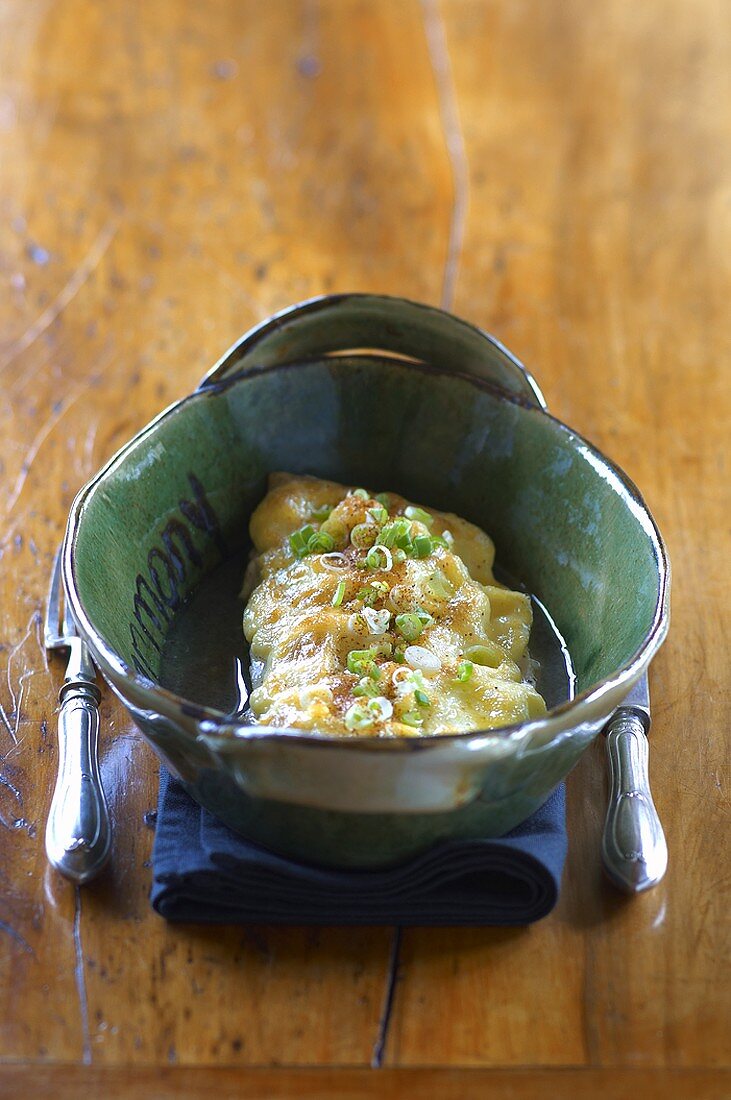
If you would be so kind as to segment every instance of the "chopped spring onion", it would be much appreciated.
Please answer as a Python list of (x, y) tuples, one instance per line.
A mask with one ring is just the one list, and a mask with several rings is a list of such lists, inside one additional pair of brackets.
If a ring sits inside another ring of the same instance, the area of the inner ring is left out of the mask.
[(406, 552), (402, 549), (396, 549), (393, 553), (393, 558), (396, 563), (401, 563), (406, 560)]
[(418, 712), (412, 711), (401, 714), (400, 721), (412, 727), (420, 727), (423, 723), (424, 719)]
[(370, 677), (363, 677), (353, 689), (353, 695), (357, 697), (366, 697), (371, 698), (377, 696), (379, 691), (378, 683)]
[(497, 668), (506, 658), (506, 653), (498, 644), (492, 641), (487, 640), (481, 644), (469, 647), (465, 652), (465, 657), (470, 661), (476, 664), (488, 667)]
[(394, 529), (394, 524), (390, 523), (382, 528), (377, 538), (377, 544), (389, 547), (393, 547), (395, 544), (396, 533)]
[(361, 650), (353, 650), (348, 653), (346, 660), (347, 669), (352, 673), (359, 676), (369, 676), (375, 679), (380, 679), (380, 671), (375, 664), (376, 648)]
[(312, 518), (320, 522), (326, 520), (330, 515), (333, 509), (333, 505), (325, 504), (314, 508), (311, 514)]
[(348, 563), (347, 558), (340, 552), (336, 551), (327, 553), (320, 555), (320, 565), (327, 570), (332, 571), (338, 571), (346, 567)]
[(417, 688), (414, 692), (414, 695), (417, 703), (422, 706), (430, 706), (430, 700), (428, 695), (422, 690)]
[(380, 635), (385, 633), (388, 629), (391, 613), (386, 609), (378, 611), (370, 607), (364, 607), (361, 614), (366, 622), (370, 633), (374, 635)]
[(366, 705), (366, 710), (377, 721), (385, 721), (392, 717), (393, 713), (393, 705), (385, 696), (378, 696), (370, 699)]
[(392, 675), (392, 681), (397, 696), (400, 698), (418, 690), (425, 694), (427, 686), (423, 674), (420, 670), (413, 669), (403, 664), (400, 668), (395, 669)]
[(457, 674), (457, 680), (462, 683), (467, 682), (472, 676), (474, 667), (472, 661), (464, 660), (458, 665)]
[(374, 570), (389, 571), (393, 568), (393, 559), (391, 551), (385, 546), (381, 545), (373, 545), (368, 552), (366, 556), (366, 563), (369, 568)]
[(370, 588), (377, 590), (379, 593), (384, 594), (389, 592), (390, 588), (389, 584), (387, 582), (380, 580), (373, 580), (370, 584)]
[(324, 530), (315, 531), (311, 525), (308, 524), (289, 535), (289, 546), (298, 558), (314, 553), (326, 553), (333, 550), (335, 542), (331, 534)]
[(338, 607), (342, 604), (346, 589), (346, 583), (344, 579), (342, 579), (338, 582), (332, 601), (332, 607)]
[(378, 536), (377, 543), (388, 547), (394, 547), (397, 533), (395, 523), (390, 523), (383, 527)]
[(354, 703), (347, 710), (345, 716), (345, 724), (346, 728), (353, 731), (367, 728), (373, 725), (376, 717), (368, 713), (364, 705), (359, 703)]
[(388, 493), (381, 493), (376, 495), (375, 499), (381, 504), (387, 508), (389, 507), (390, 502)]
[(413, 551), (413, 544), (409, 524), (404, 521), (395, 521), (398, 523), (404, 523), (404, 527), (398, 530), (396, 536), (395, 543), (398, 548), (402, 549), (408, 554)]
[(366, 549), (372, 546), (376, 540), (378, 533), (376, 526), (371, 523), (361, 523), (354, 526), (350, 534), (350, 538), (353, 545), (359, 549)]
[(369, 493), (365, 489), (361, 488), (357, 488), (353, 490), (351, 495), (362, 499), (366, 500), (370, 499)]
[(403, 663), (400, 669), (394, 669), (391, 674), (391, 681), (396, 688), (396, 695), (405, 695), (411, 691), (411, 676), (418, 674)]
[(427, 675), (432, 675), (439, 671), (441, 667), (441, 661), (437, 654), (424, 647), (411, 645), (406, 648), (404, 652), (404, 656), (406, 661), (412, 668), (419, 669)]
[(415, 683), (421, 687), (420, 679), (422, 676), (421, 672), (407, 667), (403, 667), (395, 670), (392, 674), (392, 681), (395, 686), (406, 684), (412, 685)]
[(307, 553), (324, 553), (332, 551), (334, 547), (334, 540), (327, 532), (320, 530), (310, 536), (307, 542)]
[(398, 631), (406, 640), (411, 641), (417, 638), (422, 632), (424, 628), (418, 614), (414, 613), (405, 613), (396, 616), (395, 624)]
[(427, 535), (416, 535), (413, 540), (413, 551), (416, 557), (420, 559), (428, 557), (433, 552), (433, 543), (431, 537)]
[[(377, 544), (395, 548), (394, 558), (399, 561), (404, 560), (405, 556), (414, 556), (418, 558), (425, 558), (429, 556), (437, 545), (447, 546), (447, 542), (439, 536), (431, 536), (423, 533), (412, 535), (410, 520), (405, 517), (398, 517), (383, 526), (376, 541)], [(412, 511), (420, 512), (420, 509), (407, 509), (407, 517)], [(411, 516), (412, 521), (418, 517)], [(432, 517), (428, 517), (431, 523)], [(399, 555), (398, 551), (404, 552)]]
[(415, 506), (410, 506), (406, 508), (404, 513), (407, 518), (413, 521), (417, 521), (430, 528), (434, 521), (434, 517), (423, 509)]
[(430, 625), (434, 622), (433, 617), (427, 612), (421, 608), (417, 608), (415, 612), (421, 623), (424, 628)]
[(380, 594), (373, 585), (361, 587), (358, 592), (356, 598), (362, 602), (365, 606), (370, 607), (374, 606), (380, 596)]
[(411, 589), (404, 585), (395, 584), (391, 588), (386, 599), (386, 605), (392, 609), (395, 615), (404, 611), (406, 607), (411, 601)]
[(367, 515), (376, 523), (380, 525), (385, 524), (388, 518), (388, 513), (386, 509), (383, 505), (377, 505), (379, 506), (367, 509)]
[(363, 703), (355, 703), (348, 708), (345, 717), (345, 724), (348, 729), (355, 730), (367, 728), (377, 722), (384, 722), (393, 716), (393, 705), (388, 699), (382, 696), (376, 696)]
[(397, 664), (403, 664), (405, 660), (404, 653), (406, 648), (402, 646), (396, 646), (393, 653), (393, 659)]
[(308, 541), (315, 533), (314, 528), (308, 524), (291, 533), (289, 537), (289, 546), (297, 557), (304, 557), (308, 552)]
[(378, 543), (390, 547), (398, 546), (403, 549), (407, 549), (411, 545), (410, 526), (409, 522), (402, 517), (399, 517), (383, 527), (378, 536)]
[(445, 529), (442, 533), (441, 537), (450, 549), (454, 546), (454, 537), (450, 530)]

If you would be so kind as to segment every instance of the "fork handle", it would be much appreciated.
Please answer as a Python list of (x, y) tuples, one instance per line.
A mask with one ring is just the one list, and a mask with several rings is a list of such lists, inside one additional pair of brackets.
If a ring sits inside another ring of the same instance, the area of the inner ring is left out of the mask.
[(64, 684), (59, 694), (61, 705), (58, 722), (58, 742), (59, 762), (57, 780), (47, 821), (45, 841), (48, 860), (64, 876), (76, 884), (87, 882), (97, 875), (108, 859), (111, 843), (109, 814), (101, 782), (98, 761), (99, 703), (101, 696), (95, 683), (80, 679), (75, 679)]
[(644, 724), (638, 714), (628, 708), (620, 708), (605, 730), (610, 772), (610, 799), (603, 833), (602, 856), (605, 870), (616, 886), (628, 893), (635, 893), (648, 889), (661, 881), (667, 866), (667, 848), (662, 826), (651, 795), (648, 770), (649, 744)]

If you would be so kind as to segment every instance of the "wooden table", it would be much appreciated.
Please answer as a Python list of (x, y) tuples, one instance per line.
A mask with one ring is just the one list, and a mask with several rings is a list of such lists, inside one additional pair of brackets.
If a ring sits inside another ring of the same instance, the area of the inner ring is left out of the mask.
[[(104, 0), (5, 0), (0, 6), (0, 272), (1, 468), (3, 481), (0, 730), (1, 1096), (306, 1097), (719, 1097), (728, 1095), (728, 961), (723, 843), (727, 812), (728, 676), (729, 354), (731, 345), (731, 11), (726, 0), (443, 0), (268, 0)], [(654, 706), (652, 780), (671, 849), (665, 883), (645, 896), (624, 900), (601, 880), (598, 844), (606, 794), (602, 744), (587, 753), (569, 780), (570, 848), (561, 903), (551, 917), (530, 930), (408, 930), (374, 929), (169, 928), (149, 909), (151, 830), (144, 821), (157, 796), (154, 756), (108, 692), (103, 703), (103, 772), (116, 830), (112, 869), (93, 887), (76, 890), (46, 867), (42, 834), (55, 772), (55, 709), (62, 664), (43, 655), (39, 626), (50, 561), (74, 492), (118, 446), (164, 406), (190, 391), (223, 350), (252, 323), (307, 295), (348, 289), (382, 291), (442, 304), (495, 333), (535, 371), (553, 412), (598, 444), (639, 483), (669, 543), (674, 570), (674, 627), (651, 672)]]

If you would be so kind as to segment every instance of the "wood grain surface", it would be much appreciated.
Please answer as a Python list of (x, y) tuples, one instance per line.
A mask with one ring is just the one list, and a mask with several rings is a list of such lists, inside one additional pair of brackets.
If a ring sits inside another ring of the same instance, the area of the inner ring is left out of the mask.
[[(313, 1096), (688, 1097), (728, 1096), (728, 884), (729, 574), (728, 569), (731, 246), (731, 18), (726, 0), (606, 0), (378, 0), (159, 0), (140, 6), (117, 0), (0, 0), (0, 471), (3, 515), (0, 531), (0, 1032), (0, 1096)], [(102, 766), (116, 833), (113, 863), (98, 884), (77, 891), (46, 868), (42, 835), (54, 780), (56, 695), (64, 666), (41, 648), (40, 623), (49, 567), (73, 494), (114, 450), (165, 405), (189, 392), (233, 339), (272, 311), (316, 293), (371, 289), (441, 304), (493, 332), (534, 370), (553, 412), (609, 453), (640, 486), (668, 542), (674, 573), (672, 630), (653, 667), (652, 783), (671, 851), (667, 878), (639, 899), (620, 898), (601, 878), (598, 846), (606, 796), (603, 745), (588, 751), (568, 782), (570, 848), (561, 902), (550, 918), (529, 930), (404, 930), (396, 957), (392, 929), (169, 929), (148, 907), (152, 830), (144, 821), (156, 798), (155, 758), (109, 692), (102, 710)], [(395, 967), (395, 997), (388, 1021), (383, 1008)]]
[(273, 1069), (220, 1067), (90, 1067), (19, 1065), (5, 1065), (3, 1096), (25, 1098), (32, 1094), (35, 1100), (76, 1100), (84, 1092), (110, 1100), (131, 1096), (152, 1097), (156, 1100), (282, 1100), (294, 1096), (306, 1100), (358, 1100), (376, 1095), (384, 1100), (438, 1097), (442, 1100), (535, 1100), (540, 1097), (580, 1100), (633, 1100), (684, 1100), (699, 1096), (707, 1100), (727, 1100), (731, 1086), (731, 1075), (727, 1072), (698, 1069), (665, 1070), (587, 1069), (476, 1070), (464, 1069), (383, 1069), (377, 1072), (362, 1069), (326, 1068)]

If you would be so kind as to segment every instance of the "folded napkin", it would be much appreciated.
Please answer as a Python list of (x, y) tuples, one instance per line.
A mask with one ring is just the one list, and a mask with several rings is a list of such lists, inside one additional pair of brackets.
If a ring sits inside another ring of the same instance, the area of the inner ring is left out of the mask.
[(246, 923), (351, 925), (356, 924), (440, 925), (525, 925), (546, 916), (556, 903), (566, 851), (565, 794), (561, 785), (537, 813), (502, 838), (447, 841), (393, 869), (370, 871), (333, 870), (290, 860), (247, 841), (194, 802), (165, 769), (161, 769), (160, 792), (153, 857), (152, 905), (165, 919), (176, 922), (237, 924)]

